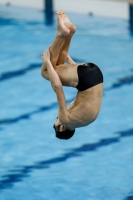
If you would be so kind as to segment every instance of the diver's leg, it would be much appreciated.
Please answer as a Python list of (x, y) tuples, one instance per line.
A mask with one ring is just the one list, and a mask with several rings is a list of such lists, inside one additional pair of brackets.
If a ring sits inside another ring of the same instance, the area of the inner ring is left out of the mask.
[(64, 21), (64, 12), (62, 11), (60, 11), (56, 13), (57, 18), (58, 22), (57, 27), (58, 27), (58, 31), (55, 39), (53, 43), (50, 48), (50, 59), (53, 66), (54, 67), (56, 66), (57, 62), (57, 61), (59, 57), (60, 52), (63, 46), (66, 41), (66, 39), (70, 33), (70, 32), (69, 28), (65, 26)]
[(70, 33), (69, 36), (67, 36), (65, 41), (64, 44), (63, 44), (61, 49), (59, 55), (56, 65), (64, 64), (64, 62), (65, 62), (67, 58), (70, 45), (71, 40), (74, 33)]
[[(50, 59), (53, 66), (54, 67), (56, 66), (57, 62), (61, 49), (65, 42), (66, 38), (70, 34), (70, 30), (64, 25), (63, 18), (64, 18), (63, 16), (64, 12), (62, 11), (60, 11), (56, 13), (57, 19), (58, 21), (57, 26), (57, 30), (58, 28), (57, 34), (52, 45), (50, 47)], [(46, 74), (47, 68), (46, 70), (45, 60), (43, 64), (42, 63), (41, 73)]]
[[(58, 31), (55, 39), (53, 43), (50, 48), (50, 60), (53, 66), (54, 67), (61, 64), (65, 64), (64, 63), (66, 60), (68, 53), (68, 51), (70, 44), (71, 39), (76, 30), (76, 26), (70, 22), (66, 15), (65, 15), (63, 11), (59, 11), (61, 12), (57, 12), (58, 26)], [(46, 67), (45, 62), (44, 62), (41, 69), (41, 73), (42, 73), (44, 78), (49, 79), (48, 76)]]
[(53, 43), (50, 48), (50, 59), (53, 66), (54, 67), (60, 64), (64, 64), (64, 61), (65, 63), (67, 57), (70, 44), (72, 37), (76, 30), (76, 26), (70, 22), (70, 21), (66, 15), (65, 15), (63, 11), (60, 11), (56, 13), (57, 18), (58, 22), (57, 27), (58, 27), (58, 31), (55, 39)]
[(66, 27), (70, 30), (70, 34), (66, 37), (64, 42), (60, 50), (60, 52), (58, 60), (56, 64), (57, 65), (64, 64), (64, 62), (65, 62), (68, 55), (68, 52), (70, 45), (71, 40), (73, 35), (76, 31), (76, 26), (70, 22), (70, 21), (66, 15), (64, 13), (63, 15), (63, 22)]

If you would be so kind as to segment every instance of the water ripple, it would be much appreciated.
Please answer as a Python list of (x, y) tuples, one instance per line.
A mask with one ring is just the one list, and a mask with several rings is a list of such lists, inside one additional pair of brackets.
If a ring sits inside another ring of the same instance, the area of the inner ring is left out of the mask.
[[(1, 119), (0, 121), (0, 125), (6, 124), (10, 124), (19, 122), (21, 120), (26, 119), (24, 120), (30, 119), (31, 116), (35, 114), (47, 111), (58, 107), (57, 101), (56, 103), (53, 103), (49, 105), (40, 107), (39, 109), (33, 111), (19, 116), (14, 118)], [(70, 99), (66, 101), (68, 104), (74, 100), (72, 99), (74, 98)], [(1, 127), (0, 129), (1, 131)]]
[[(133, 74), (120, 78), (114, 83), (112, 85), (110, 88), (106, 88), (105, 90), (109, 90), (121, 87), (124, 85), (128, 85), (133, 84)], [(131, 70), (132, 71), (133, 73), (133, 70)]]
[(124, 199), (125, 200), (133, 200), (133, 191), (132, 194), (131, 194)]
[[(30, 173), (37, 169), (39, 170), (48, 168), (52, 165), (62, 162), (64, 162), (71, 158), (76, 157), (82, 156), (83, 153), (88, 152), (94, 151), (100, 148), (111, 145), (111, 144), (120, 142), (120, 141), (122, 137), (133, 136), (133, 128), (125, 131), (121, 131), (117, 133), (120, 136), (105, 139), (101, 139), (101, 140), (95, 143), (89, 144), (85, 144), (80, 147), (76, 148), (70, 149), (70, 151), (66, 153), (61, 156), (38, 162), (35, 162), (33, 165), (29, 166), (16, 167), (17, 169), (10, 170), (7, 174), (2, 176), (0, 182), (0, 190), (2, 190), (13, 187), (16, 182), (24, 181), (23, 180), (23, 179), (30, 176)], [(125, 200), (129, 200), (129, 197), (128, 199)]]
[[(21, 76), (28, 72), (29, 71), (30, 71), (37, 68), (41, 68), (42, 64), (43, 63), (37, 63), (35, 64), (31, 64), (27, 67), (19, 70), (11, 71), (3, 73), (0, 75), (0, 81), (3, 81), (11, 79), (15, 77)], [(75, 62), (79, 63), (83, 63), (83, 60), (78, 59), (76, 58), (72, 58)]]

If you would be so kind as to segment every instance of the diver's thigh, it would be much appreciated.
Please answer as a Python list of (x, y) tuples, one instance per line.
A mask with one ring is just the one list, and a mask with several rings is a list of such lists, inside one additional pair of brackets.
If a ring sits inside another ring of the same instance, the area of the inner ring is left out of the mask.
[(55, 67), (55, 69), (60, 78), (61, 81), (64, 86), (76, 87), (78, 83), (77, 67), (77, 64), (71, 64), (73, 65), (69, 64), (62, 64), (64, 65), (59, 65)]

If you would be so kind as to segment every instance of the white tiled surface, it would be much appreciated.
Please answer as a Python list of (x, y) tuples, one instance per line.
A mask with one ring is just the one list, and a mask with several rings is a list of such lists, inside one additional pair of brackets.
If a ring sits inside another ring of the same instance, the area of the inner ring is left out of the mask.
[[(95, 14), (95, 15), (99, 15), (111, 17), (118, 17), (126, 19), (128, 19), (129, 15), (129, 8), (128, 3), (124, 2), (111, 1), (99, 0), (72, 0), (66, 0), (68, 1), (62, 0), (54, 0), (54, 10), (58, 10), (62, 9), (66, 11), (82, 13), (87, 13), (91, 12)], [(0, 0), (0, 3), (5, 4), (8, 2), (9, 2), (14, 5), (18, 5), (23, 6), (33, 7), (41, 9), (44, 7), (44, 0), (25, 0), (21, 1), (15, 0)]]

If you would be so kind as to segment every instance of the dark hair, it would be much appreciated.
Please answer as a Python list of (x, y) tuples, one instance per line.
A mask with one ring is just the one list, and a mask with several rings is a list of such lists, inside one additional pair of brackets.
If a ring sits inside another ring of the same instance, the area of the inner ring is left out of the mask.
[(68, 140), (69, 139), (74, 135), (75, 129), (72, 131), (66, 129), (65, 131), (59, 131), (60, 125), (56, 126), (54, 124), (53, 128), (55, 129), (56, 137), (60, 139), (63, 139)]

